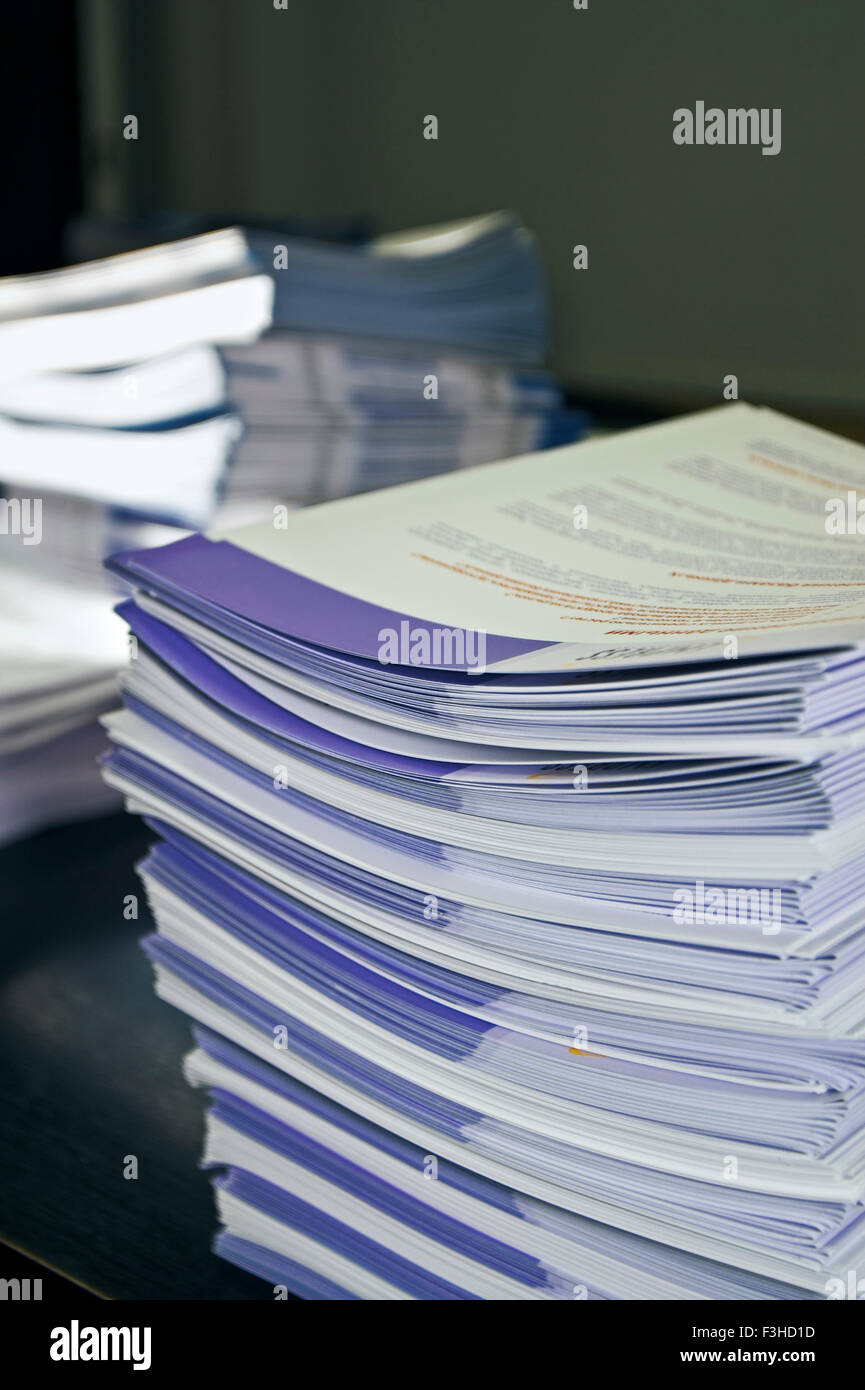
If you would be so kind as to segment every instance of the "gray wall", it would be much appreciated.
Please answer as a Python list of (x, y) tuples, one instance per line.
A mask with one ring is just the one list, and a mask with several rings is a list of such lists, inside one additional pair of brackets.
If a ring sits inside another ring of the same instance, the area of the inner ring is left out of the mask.
[[(718, 399), (724, 374), (737, 373), (743, 397), (839, 418), (861, 414), (865, 339), (862, 286), (865, 11), (860, 0), (592, 0), (582, 13), (565, 0), (289, 0), (287, 11), (274, 10), (272, 0), (84, 0), (84, 40), (91, 210), (246, 210), (251, 219), (289, 214), (331, 217), (365, 213), (386, 230), (507, 206), (515, 208), (539, 236), (554, 299), (554, 363), (575, 390), (679, 404)], [(717, 106), (782, 107), (783, 148), (773, 159), (750, 147), (681, 148), (672, 142), (672, 111), (700, 99)], [(142, 133), (137, 144), (120, 140), (121, 116), (137, 113)], [(589, 271), (571, 269), (573, 243), (589, 245)], [(429, 112), (440, 118), (438, 142), (422, 139), (422, 118)]]

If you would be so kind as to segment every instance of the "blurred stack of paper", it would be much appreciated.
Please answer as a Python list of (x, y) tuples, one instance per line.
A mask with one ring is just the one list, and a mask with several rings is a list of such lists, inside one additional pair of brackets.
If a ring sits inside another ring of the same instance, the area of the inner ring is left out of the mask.
[(261, 233), (254, 241), (264, 264), (272, 265), (275, 287), (274, 333), (252, 347), (226, 351), (232, 399), (248, 426), (229, 483), (229, 497), (298, 504), (320, 501), (576, 440), (586, 431), (583, 413), (565, 409), (556, 379), (539, 369), (547, 344), (547, 309), (542, 267), (531, 234), (511, 215), (497, 214), (348, 247), (303, 241), (268, 244)]
[(108, 800), (93, 763), (100, 742), (96, 716), (114, 699), (114, 674), (126, 647), (101, 566), (117, 542), (143, 544), (174, 538), (212, 518), (241, 425), (228, 406), (224, 371), (213, 343), (248, 343), (270, 323), (273, 285), (258, 269), (241, 233), (230, 230), (51, 273), (0, 280), (0, 548), (2, 699), (0, 770), (0, 841), (104, 808)]
[(0, 623), (0, 844), (48, 824), (99, 814), (116, 801), (94, 774), (94, 761), (105, 744), (97, 717), (116, 700), (116, 672), (126, 655), (127, 637), (101, 588), (75, 590), (39, 576), (20, 575), (12, 565), (2, 571), (3, 600)]
[[(299, 332), (359, 335), (456, 348), (526, 365), (537, 363), (546, 351), (548, 327), (543, 269), (532, 236), (513, 214), (501, 212), (383, 236), (357, 247), (294, 239), (275, 247), (274, 327)], [(255, 246), (264, 261), (269, 247), (261, 236)]]
[(29, 496), (54, 492), (189, 527), (211, 520), (229, 458), (242, 428), (228, 408), (224, 370), (211, 344), (251, 342), (270, 324), (273, 284), (258, 268), (241, 232), (226, 231), (49, 273), (0, 281), (0, 476), (7, 488)]
[(253, 347), (225, 351), (232, 400), (247, 426), (227, 487), (230, 499), (309, 504), (570, 442), (584, 434), (587, 423), (584, 413), (564, 407), (560, 389), (551, 373), (486, 362), (466, 355), (402, 344), (273, 332)]
[(284, 520), (116, 557), (115, 567), (136, 589), (121, 610), (137, 639), (105, 776), (162, 836), (142, 869), (159, 929), (146, 943), (161, 993), (200, 1025), (186, 1074), (212, 1094), (205, 1162), (216, 1167), (222, 1255), (308, 1298), (486, 1298), (793, 1299), (831, 1296), (865, 1260), (865, 792), (865, 667), (862, 538), (837, 518), (865, 483), (862, 448), (771, 413), (739, 404), (665, 425), (296, 512)]
[[(515, 219), (503, 214), (347, 248), (297, 239), (270, 247), (267, 237), (229, 229), (46, 274), (0, 281), (0, 471), (7, 514), (0, 581), (8, 570), (80, 589), (88, 600), (106, 583), (101, 560), (117, 549), (165, 543), (198, 526), (236, 524), (273, 508), (351, 493), (575, 439), (586, 426), (581, 413), (563, 409), (558, 387), (550, 374), (523, 364), (539, 361), (547, 339), (546, 307), (541, 266), (532, 239)], [(36, 757), (38, 724), (33, 724), (31, 751), (6, 768), (2, 796), (19, 805), (29, 757)], [(25, 538), (7, 521), (32, 515), (34, 532)], [(257, 343), (271, 321), (274, 300), (279, 331)], [(58, 820), (67, 801), (57, 795)]]

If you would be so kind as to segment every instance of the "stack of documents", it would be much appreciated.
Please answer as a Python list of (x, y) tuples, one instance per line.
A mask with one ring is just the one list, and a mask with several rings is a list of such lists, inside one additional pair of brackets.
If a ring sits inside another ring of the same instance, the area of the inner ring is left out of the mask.
[[(459, 346), (466, 351), (530, 365), (539, 361), (546, 350), (548, 328), (543, 270), (532, 236), (513, 214), (500, 212), (383, 236), (357, 247), (295, 238), (274, 246), (274, 327), (295, 332), (370, 336), (428, 345)], [(263, 261), (269, 249), (264, 236), (254, 238)]]
[[(555, 379), (535, 366), (546, 345), (547, 321), (542, 269), (532, 238), (516, 219), (498, 214), (346, 248), (292, 238), (271, 247), (261, 232), (251, 240), (237, 228), (211, 233), (46, 274), (0, 281), (0, 472), (8, 514), (0, 563), (0, 579), (17, 605), (28, 583), (52, 582), (80, 593), (83, 615), (106, 585), (102, 559), (117, 550), (165, 543), (206, 525), (230, 525), (271, 509), (331, 498), (572, 440), (584, 433), (585, 417), (565, 409)], [(28, 718), (28, 745), (7, 768), (0, 793), (0, 837), (36, 825), (27, 784), (32, 758), (43, 757), (36, 714)], [(55, 747), (52, 753), (67, 794), (54, 800), (61, 820), (83, 782), (102, 800), (106, 792), (76, 756), (74, 772)], [(79, 691), (78, 716), (90, 757), (93, 700), (72, 670), (68, 682), (55, 671), (45, 691), (56, 698), (55, 681)], [(13, 687), (28, 701), (42, 690), (38, 668), (12, 674)], [(25, 537), (7, 523), (12, 516), (33, 519), (33, 533)], [(10, 709), (11, 729), (19, 739), (19, 713)], [(91, 662), (87, 639), (76, 656)], [(273, 320), (279, 330), (257, 342)]]
[(116, 673), (126, 656), (127, 636), (102, 588), (71, 587), (41, 576), (19, 573), (13, 565), (2, 571), (3, 600), (0, 623), (0, 844), (48, 825), (95, 815), (114, 807), (117, 799), (94, 775), (94, 762), (105, 744), (97, 717), (116, 702)]
[(175, 537), (212, 519), (242, 424), (227, 404), (226, 377), (214, 343), (248, 343), (270, 324), (273, 283), (257, 266), (241, 233), (230, 230), (45, 274), (0, 280), (0, 589), (4, 598), (0, 634), (0, 842), (49, 824), (104, 809), (109, 800), (93, 765), (101, 740), (95, 716), (113, 702), (114, 672), (126, 653), (123, 628), (114, 615), (101, 562), (120, 544), (144, 545)]
[(244, 502), (306, 504), (330, 499), (574, 441), (585, 433), (588, 420), (582, 412), (564, 407), (561, 390), (552, 373), (496, 364), (459, 352), (367, 340), (273, 332), (252, 347), (227, 350), (223, 355), (227, 365), (232, 401), (247, 427), (228, 481), (227, 498)]
[[(551, 374), (538, 368), (547, 347), (547, 308), (542, 266), (531, 234), (511, 215), (498, 214), (347, 247), (297, 240), (271, 247), (275, 293), (274, 332), (252, 347), (226, 350), (231, 396), (247, 427), (229, 480), (228, 497), (246, 502), (307, 504), (574, 441), (585, 432), (586, 417), (564, 407), (560, 388)], [(264, 262), (268, 249), (261, 235), (255, 241)]]
[(312, 1299), (802, 1299), (845, 1296), (850, 1272), (865, 1268), (865, 795), (865, 573), (855, 505), (865, 486), (862, 448), (765, 410), (735, 405), (665, 424), (294, 512), (283, 519), (117, 556), (113, 566), (135, 589), (120, 610), (135, 638), (122, 711), (105, 720), (114, 745), (105, 775), (160, 836), (142, 871), (159, 930), (146, 941), (159, 992), (197, 1023), (186, 1076), (212, 1096), (204, 1161), (218, 1170), (219, 1253), (270, 1282)]
[(84, 498), (143, 517), (194, 527), (211, 521), (228, 461), (241, 431), (238, 419), (228, 408), (224, 373), (213, 344), (251, 343), (271, 322), (273, 282), (258, 269), (241, 232), (232, 229), (58, 271), (0, 281), (0, 474), (6, 489), (41, 498), (45, 492)]
[[(242, 218), (245, 243), (275, 282), (274, 327), (294, 333), (380, 335), (385, 339), (424, 346), (462, 344), (466, 351), (528, 364), (538, 361), (546, 349), (548, 328), (543, 270), (531, 235), (514, 214), (498, 212), (372, 238), (365, 220), (282, 218), (264, 225)], [(189, 245), (216, 227), (206, 215), (172, 213), (120, 218), (78, 217), (67, 227), (69, 260), (90, 260), (180, 238)]]

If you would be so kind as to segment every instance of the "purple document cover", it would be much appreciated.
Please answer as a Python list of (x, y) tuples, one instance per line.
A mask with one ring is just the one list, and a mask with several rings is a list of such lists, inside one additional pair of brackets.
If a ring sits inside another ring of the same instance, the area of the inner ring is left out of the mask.
[[(109, 567), (132, 584), (151, 590), (171, 603), (171, 595), (183, 594), (201, 608), (218, 608), (275, 634), (372, 660), (378, 660), (380, 630), (399, 628), (401, 622), (411, 621), (413, 631), (427, 630), (431, 638), (436, 625), (428, 619), (383, 608), (314, 581), (249, 553), (227, 541), (212, 541), (199, 534), (156, 548), (122, 552), (111, 559)], [(486, 634), (486, 666), (555, 644), (492, 634)]]

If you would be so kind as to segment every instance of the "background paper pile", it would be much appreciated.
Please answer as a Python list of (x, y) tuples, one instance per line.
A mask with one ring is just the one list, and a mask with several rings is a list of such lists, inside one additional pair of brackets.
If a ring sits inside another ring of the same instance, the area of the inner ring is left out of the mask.
[(543, 270), (530, 234), (513, 216), (501, 213), (458, 223), (379, 238), (359, 247), (291, 240), (268, 246), (260, 232), (254, 240), (264, 264), (273, 266), (275, 284), (274, 329), (261, 343), (225, 352), (231, 395), (248, 426), (227, 491), (237, 501), (312, 503), (574, 440), (585, 432), (585, 415), (565, 408), (556, 378), (541, 369), (549, 335)]
[[(295, 505), (546, 445), (582, 432), (583, 416), (562, 409), (554, 379), (535, 367), (546, 346), (546, 311), (541, 267), (530, 236), (513, 218), (499, 215), (427, 233), (348, 248), (299, 239), (273, 245), (235, 229), (203, 235), (50, 273), (0, 281), (0, 479), (4, 485), (2, 555), (4, 685), (0, 694), (0, 842), (53, 822), (97, 812), (112, 803), (93, 766), (100, 739), (92, 717), (109, 702), (112, 672), (123, 662), (125, 635), (113, 615), (102, 560), (120, 548), (164, 543), (193, 529), (258, 516), (276, 504)], [(19, 519), (38, 515), (39, 535), (23, 536)], [(255, 342), (273, 321), (279, 329)]]
[(180, 528), (204, 525), (213, 512), (224, 472), (242, 427), (227, 402), (223, 371), (212, 343), (249, 341), (271, 321), (272, 284), (255, 265), (241, 233), (226, 231), (55, 272), (0, 281), (0, 474), (4, 490), (0, 566), (3, 602), (0, 701), (0, 842), (50, 824), (97, 813), (113, 804), (93, 771), (101, 740), (94, 716), (113, 702), (114, 673), (125, 657), (125, 640), (101, 566), (104, 556), (120, 544), (147, 544), (184, 534)]

